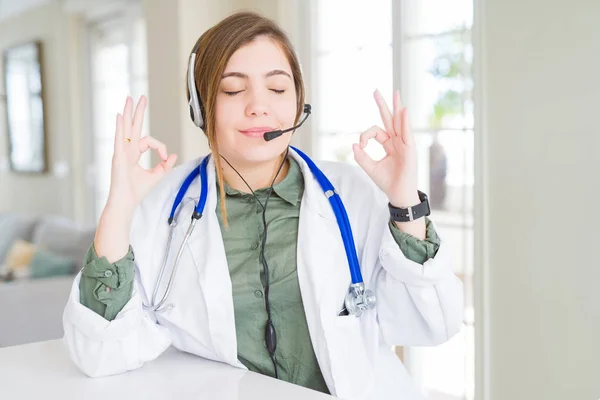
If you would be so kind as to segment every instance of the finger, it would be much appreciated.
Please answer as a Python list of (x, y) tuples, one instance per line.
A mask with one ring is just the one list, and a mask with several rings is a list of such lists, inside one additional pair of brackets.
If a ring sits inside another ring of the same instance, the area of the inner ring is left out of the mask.
[(400, 94), (398, 90), (394, 92), (393, 101), (393, 124), (394, 130), (398, 135), (402, 135), (402, 107), (401, 103)]
[(154, 174), (158, 174), (159, 176), (163, 174), (171, 171), (175, 164), (177, 159), (177, 155), (176, 154), (172, 154), (168, 156), (167, 160), (164, 161), (156, 165), (151, 171)]
[(168, 158), (167, 148), (165, 144), (154, 138), (150, 136), (146, 136), (139, 140), (138, 146), (140, 153), (144, 153), (150, 148), (158, 152), (159, 155), (163, 161), (166, 161)]
[(401, 126), (402, 138), (405, 144), (409, 146), (410, 146), (415, 143), (414, 142), (414, 136), (413, 136), (408, 117), (408, 111), (406, 107), (402, 109), (401, 122)]
[(141, 96), (136, 107), (133, 119), (133, 123), (131, 133), (131, 137), (132, 141), (140, 139), (143, 123), (144, 115), (147, 103), (147, 100), (145, 96)]
[(131, 138), (131, 133), (132, 113), (132, 109), (133, 101), (132, 99), (129, 95), (126, 100), (124, 109), (123, 114), (123, 132), (124, 138)]
[(375, 138), (376, 141), (381, 144), (384, 145), (390, 137), (384, 130), (377, 126), (373, 126), (361, 134), (359, 139), (360, 147), (364, 149), (368, 142), (371, 138)]
[(363, 170), (370, 176), (372, 171), (373, 171), (377, 162), (370, 158), (370, 156), (357, 144), (353, 144), (354, 159)]
[(117, 113), (116, 120), (115, 136), (114, 143), (114, 148), (115, 152), (120, 151), (122, 148), (124, 139), (123, 138), (123, 122), (121, 114)]
[(178, 157), (177, 154), (171, 154), (165, 162), (165, 169), (168, 171), (170, 171), (174, 166), (176, 162)]
[(374, 93), (374, 97), (379, 109), (380, 114), (384, 125), (385, 129), (390, 136), (396, 136), (397, 132), (394, 131), (393, 121), (392, 120), (392, 116), (388, 107), (380, 92), (377, 89)]

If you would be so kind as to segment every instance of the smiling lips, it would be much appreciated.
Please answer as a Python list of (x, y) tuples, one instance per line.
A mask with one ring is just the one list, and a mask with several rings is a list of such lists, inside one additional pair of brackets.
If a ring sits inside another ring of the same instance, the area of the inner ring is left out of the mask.
[(241, 133), (249, 137), (263, 137), (264, 133), (267, 132), (276, 130), (277, 128), (276, 128), (264, 126), (260, 127), (255, 127), (245, 130), (240, 130), (240, 134)]

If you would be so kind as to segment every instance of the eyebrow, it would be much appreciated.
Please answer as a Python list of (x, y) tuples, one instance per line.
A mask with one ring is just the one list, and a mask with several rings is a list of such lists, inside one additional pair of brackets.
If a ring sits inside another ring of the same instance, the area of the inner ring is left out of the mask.
[[(230, 72), (222, 74), (222, 79), (229, 77), (236, 77), (244, 79), (249, 79), (248, 75), (240, 72)], [(282, 75), (286, 76), (291, 80), (292, 78), (290, 74), (282, 70), (277, 69), (269, 72), (265, 75), (266, 78), (277, 75)]]

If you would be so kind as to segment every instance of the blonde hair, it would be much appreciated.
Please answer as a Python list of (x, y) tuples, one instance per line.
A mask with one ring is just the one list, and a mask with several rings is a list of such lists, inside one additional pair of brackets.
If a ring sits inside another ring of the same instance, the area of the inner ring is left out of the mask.
[(207, 137), (215, 163), (218, 181), (220, 188), (221, 209), (224, 225), (228, 226), (225, 202), (225, 192), (223, 183), (222, 164), (219, 154), (219, 144), (216, 137), (215, 120), (215, 108), (221, 77), (231, 56), (240, 48), (249, 43), (259, 36), (267, 36), (280, 45), (289, 62), (294, 80), (297, 99), (297, 110), (294, 125), (298, 123), (303, 111), (305, 94), (300, 64), (292, 45), (286, 33), (273, 21), (257, 13), (245, 11), (230, 15), (202, 34), (196, 43), (197, 48), (196, 59), (193, 69), (195, 86), (202, 104), (204, 121), (203, 131)]

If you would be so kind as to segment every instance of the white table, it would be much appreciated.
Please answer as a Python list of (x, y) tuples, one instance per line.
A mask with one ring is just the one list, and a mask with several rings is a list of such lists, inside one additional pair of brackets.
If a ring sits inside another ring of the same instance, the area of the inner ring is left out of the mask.
[(208, 360), (170, 348), (157, 359), (136, 370), (114, 376), (92, 379), (83, 374), (71, 361), (62, 340), (48, 341), (4, 348), (0, 348), (0, 399), (37, 399), (48, 398), (60, 400), (74, 399), (81, 400), (158, 399), (162, 400), (181, 399), (257, 400), (286, 399), (326, 400), (334, 397), (258, 374)]

